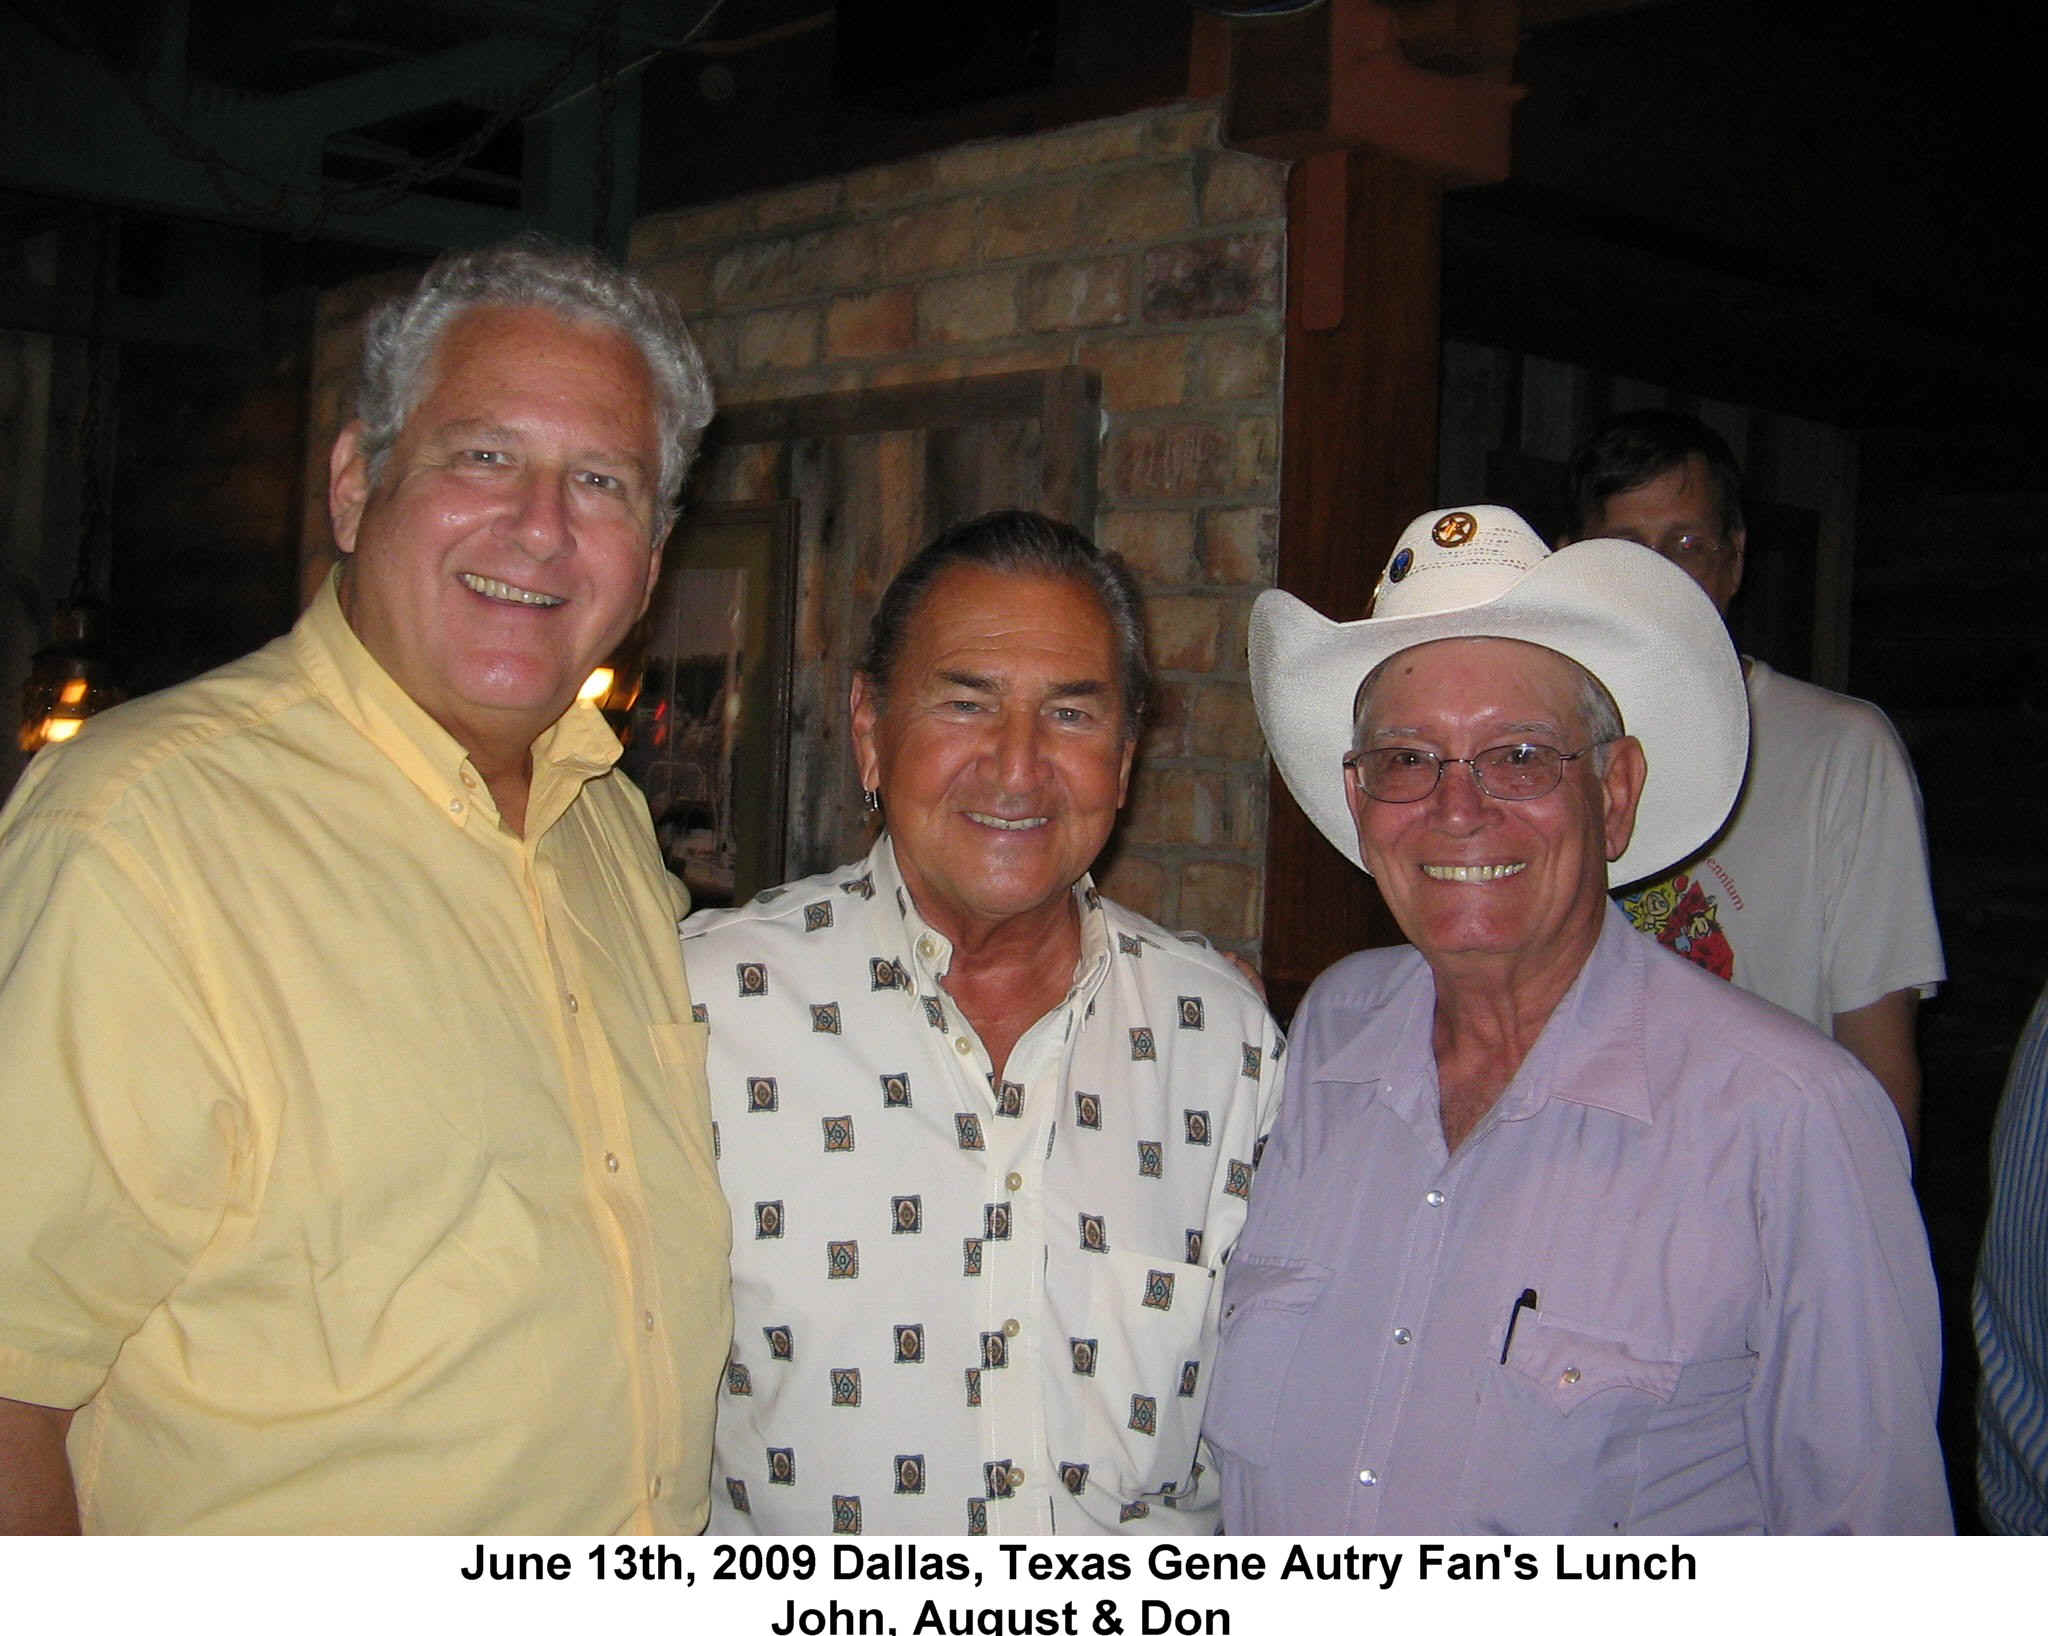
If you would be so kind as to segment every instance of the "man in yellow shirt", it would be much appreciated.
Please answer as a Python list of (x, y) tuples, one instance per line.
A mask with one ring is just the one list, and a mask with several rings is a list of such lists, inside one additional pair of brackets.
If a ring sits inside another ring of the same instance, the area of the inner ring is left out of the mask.
[(712, 1165), (700, 1025), (691, 1021), (670, 890), (640, 797), (612, 767), (619, 745), (576, 690), (647, 603), (681, 479), (711, 407), (701, 361), (664, 302), (586, 254), (519, 244), (446, 259), (370, 325), (358, 413), (331, 456), (330, 510), (345, 560), (290, 634), (222, 670), (107, 714), (33, 764), (0, 820), (0, 1154), (0, 1523), (22, 1530), (588, 1532), (697, 1529), (704, 1521), (714, 1388), (729, 1344), (728, 1228)]

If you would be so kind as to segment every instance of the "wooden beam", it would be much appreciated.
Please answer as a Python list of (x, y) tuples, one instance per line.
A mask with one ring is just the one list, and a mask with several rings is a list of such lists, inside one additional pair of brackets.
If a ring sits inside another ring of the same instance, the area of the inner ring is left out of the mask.
[[(1289, 243), (1308, 244), (1336, 238), (1343, 264), (1341, 310), (1334, 321), (1311, 300), (1312, 256), (1290, 256), (1277, 583), (1333, 619), (1358, 618), (1401, 527), (1435, 501), (1442, 182), (1405, 160), (1365, 150), (1297, 166), (1289, 182)], [(1401, 939), (1370, 881), (1323, 840), (1274, 775), (1270, 801), (1263, 956), (1265, 980), (1277, 1015), (1289, 1016), (1312, 978), (1344, 953)], [(1341, 187), (1332, 188), (1328, 164), (1342, 164)], [(1341, 203), (1341, 220), (1328, 218), (1333, 196)]]
[[(1232, 24), (1222, 133), (1227, 144), (1272, 157), (1300, 160), (1313, 153), (1368, 148), (1402, 158), (1425, 172), (1463, 183), (1503, 182), (1508, 174), (1512, 112), (1524, 91), (1507, 80), (1519, 18), (1516, 0), (1465, 0), (1460, 4), (1391, 5), (1380, 0), (1332, 0), (1324, 7), (1275, 19)], [(1190, 57), (1204, 84), (1216, 80), (1198, 35)]]
[[(1401, 528), (1435, 501), (1443, 190), (1447, 182), (1506, 178), (1511, 108), (1521, 92), (1506, 80), (1518, 27), (1516, 0), (1332, 0), (1314, 11), (1228, 27), (1226, 72), (1217, 73), (1214, 29), (1196, 34), (1191, 58), (1199, 84), (1227, 84), (1222, 130), (1226, 144), (1296, 161), (1287, 186), (1289, 262), (1277, 584), (1334, 619), (1357, 619)], [(1270, 1003), (1284, 1021), (1321, 970), (1357, 948), (1401, 940), (1372, 882), (1322, 839), (1275, 774), (1271, 779), (1262, 961)]]

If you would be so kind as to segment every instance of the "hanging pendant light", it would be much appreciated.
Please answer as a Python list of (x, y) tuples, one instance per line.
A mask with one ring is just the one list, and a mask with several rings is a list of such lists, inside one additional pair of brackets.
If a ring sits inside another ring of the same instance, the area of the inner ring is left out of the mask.
[(103, 646), (106, 609), (94, 599), (75, 595), (59, 605), (52, 618), (48, 641), (32, 656), (30, 676), (23, 688), (23, 704), (18, 743), (23, 751), (32, 754), (45, 746), (75, 737), (87, 717), (126, 698)]
[(75, 737), (89, 716), (126, 699), (106, 646), (107, 608), (92, 592), (95, 548), (108, 532), (108, 491), (111, 485), (111, 421), (116, 352), (106, 333), (106, 316), (113, 292), (117, 250), (116, 224), (103, 214), (98, 225), (98, 261), (89, 332), (86, 401), (80, 440), (83, 488), (76, 573), (70, 593), (53, 611), (46, 643), (32, 656), (30, 677), (24, 685), (18, 743), (27, 754)]

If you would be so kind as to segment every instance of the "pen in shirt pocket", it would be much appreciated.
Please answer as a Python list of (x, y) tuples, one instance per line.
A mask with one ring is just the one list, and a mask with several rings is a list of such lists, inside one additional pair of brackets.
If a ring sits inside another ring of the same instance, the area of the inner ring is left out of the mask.
[(1525, 1309), (1533, 1312), (1538, 1309), (1537, 1291), (1533, 1288), (1524, 1288), (1511, 1306), (1499, 1358), (1500, 1365), (1506, 1364), (1520, 1313)]

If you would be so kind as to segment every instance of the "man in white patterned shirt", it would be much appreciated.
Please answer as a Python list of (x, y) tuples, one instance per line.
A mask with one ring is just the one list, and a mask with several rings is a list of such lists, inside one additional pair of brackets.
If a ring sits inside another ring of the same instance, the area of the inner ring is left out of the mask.
[(687, 922), (683, 954), (710, 1033), (708, 1066), (721, 1176), (733, 1214), (736, 1336), (719, 1409), (711, 1531), (886, 1533), (1209, 1532), (1215, 1496), (1197, 1457), (1223, 1258), (1243, 1223), (1255, 1150), (1277, 1104), (1279, 1037), (1254, 987), (1224, 959), (1101, 898), (1087, 875), (1122, 805), (1150, 683), (1138, 594), (1121, 562), (1063, 523), (1008, 510), (947, 530), (885, 592), (850, 697), (861, 784), (887, 827), (865, 860)]

